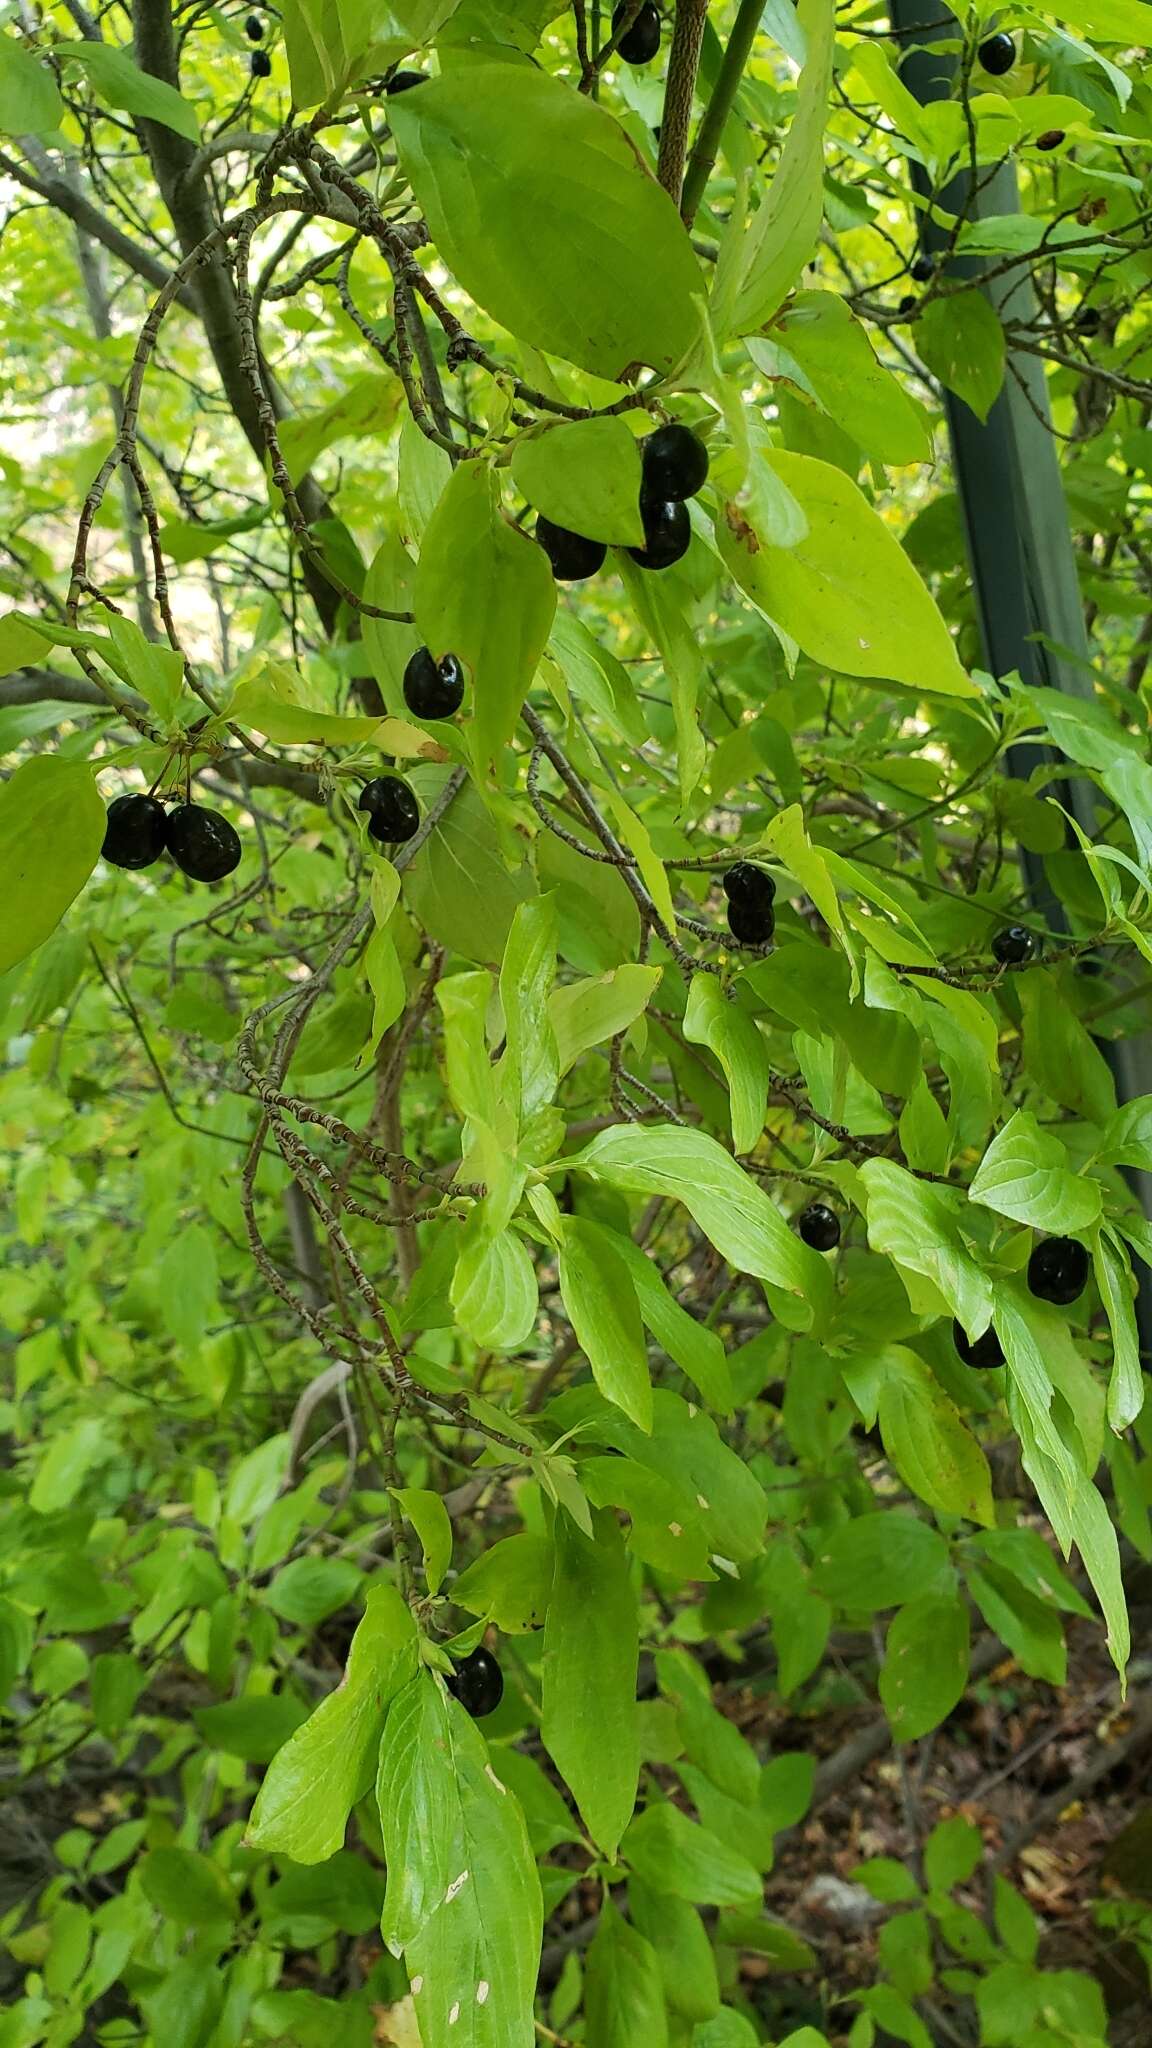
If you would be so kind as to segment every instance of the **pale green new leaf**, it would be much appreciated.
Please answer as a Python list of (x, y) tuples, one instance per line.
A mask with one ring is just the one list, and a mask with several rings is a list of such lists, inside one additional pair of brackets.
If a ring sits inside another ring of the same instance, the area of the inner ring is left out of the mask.
[(1119, 1434), (1128, 1428), (1140, 1414), (1144, 1404), (1144, 1387), (1131, 1267), (1114, 1232), (1105, 1229), (1098, 1237), (1093, 1252), (1094, 1266), (1101, 1298), (1107, 1314), (1113, 1341), (1113, 1361), (1108, 1393), (1107, 1413), (1110, 1426)]
[(626, 1552), (615, 1514), (605, 1509), (594, 1516), (592, 1538), (582, 1534), (568, 1515), (557, 1515), (555, 1526), (555, 1567), (546, 1623), (542, 1683), (541, 1735), (545, 1746), (572, 1793), (590, 1835), (604, 1854), (613, 1859), (635, 1805), (640, 1759), (636, 1701), (639, 1617)]
[[(4, 973), (47, 939), (90, 876), (98, 858), (105, 833), (105, 813), (88, 764), (46, 754), (35, 756), (19, 765), (0, 789), (0, 876), (4, 877), (0, 912), (0, 973)], [(51, 860), (45, 859), (45, 848), (51, 848)]]
[(618, 1406), (646, 1433), (652, 1427), (652, 1396), (640, 1309), (627, 1265), (616, 1248), (615, 1235), (590, 1219), (577, 1216), (566, 1219), (559, 1261), (559, 1280), (563, 1306), (603, 1396)]
[[(477, 304), (523, 341), (611, 380), (637, 362), (666, 373), (691, 351), (700, 333), (703, 280), (675, 206), (646, 168), (623, 130), (605, 109), (535, 66), (474, 60), (392, 100), (388, 113), (401, 158), (442, 258)], [(532, 194), (531, 230), (525, 216), (525, 194)]]
[(560, 1076), (566, 1074), (586, 1051), (627, 1029), (642, 1015), (661, 978), (662, 968), (636, 963), (625, 963), (601, 976), (577, 980), (555, 989), (548, 998), (547, 1011), (556, 1040)]
[(1021, 1110), (1010, 1118), (988, 1148), (969, 1187), (969, 1198), (1013, 1219), (1055, 1233), (1075, 1234), (1089, 1229), (1100, 1215), (1101, 1195), (1099, 1184), (1073, 1172), (1066, 1149), (1058, 1137), (1042, 1128), (1030, 1112)]
[(966, 1516), (988, 1528), (994, 1524), (990, 1469), (984, 1451), (931, 1371), (912, 1351), (902, 1346), (886, 1346), (880, 1357), (882, 1372), (877, 1405), (884, 1449), (903, 1481), (917, 1497), (942, 1513)]
[(452, 1526), (442, 1496), (427, 1489), (392, 1487), (391, 1491), (419, 1537), (423, 1554), (425, 1576), (429, 1593), (434, 1596), (439, 1590), (451, 1558), (453, 1542)]
[(727, 1079), (733, 1144), (737, 1153), (751, 1152), (763, 1131), (770, 1075), (768, 1047), (753, 1018), (725, 995), (715, 976), (701, 973), (692, 978), (683, 1028), (687, 1041), (707, 1046), (718, 1059)]
[(6, 27), (0, 34), (0, 132), (8, 136), (53, 134), (60, 127), (64, 112), (63, 103), (49, 68)]
[(257, 1797), (245, 1839), (250, 1846), (289, 1856), (301, 1863), (322, 1862), (342, 1846), (348, 1814), (372, 1784), (384, 1715), (392, 1696), (414, 1676), (417, 1666), (417, 1632), (412, 1615), (396, 1590), (387, 1584), (374, 1586), (367, 1595), (365, 1612), (353, 1638), (344, 1675), (340, 1683), (273, 1759)]
[(831, 1281), (827, 1265), (790, 1230), (780, 1211), (758, 1185), (716, 1141), (703, 1131), (667, 1125), (636, 1127), (619, 1124), (599, 1134), (570, 1164), (593, 1177), (630, 1192), (663, 1195), (681, 1202), (719, 1252), (734, 1267), (820, 1308), (830, 1297)]
[(799, 277), (816, 244), (823, 215), (823, 150), (835, 45), (835, 7), (832, 0), (800, 0), (799, 23), (807, 44), (807, 57), (800, 79), (795, 108), (775, 176), (744, 237), (740, 281), (730, 326), (735, 331), (749, 334), (774, 314)]
[(655, 1262), (631, 1239), (614, 1233), (612, 1242), (627, 1266), (637, 1295), (641, 1316), (655, 1341), (693, 1382), (705, 1401), (725, 1415), (733, 1405), (732, 1383), (723, 1344), (716, 1332), (687, 1312), (669, 1291)]
[(500, 1066), (500, 1079), (507, 1098), (517, 1105), (521, 1127), (541, 1107), (552, 1100), (559, 1074), (556, 1044), (547, 1002), (556, 970), (556, 917), (554, 897), (549, 896), (524, 902), (516, 910), (500, 976), (500, 991), (504, 1015), (506, 1048)]
[(752, 360), (770, 376), (794, 379), (811, 392), (822, 408), (874, 461), (903, 465), (931, 459), (932, 443), (926, 414), (895, 376), (879, 362), (866, 332), (845, 299), (830, 291), (798, 291), (773, 326), (771, 337), (750, 337), (746, 344)]
[(895, 1261), (914, 1309), (923, 1314), (941, 1313), (946, 1306), (973, 1339), (987, 1328), (993, 1304), (992, 1284), (964, 1242), (961, 1226), (963, 1195), (920, 1180), (894, 1162), (869, 1158), (860, 1169), (860, 1179), (866, 1193), (869, 1242), (873, 1250), (885, 1253)]
[(851, 479), (832, 464), (778, 448), (767, 459), (807, 516), (808, 534), (788, 549), (767, 545), (740, 512), (716, 518), (717, 546), (729, 570), (753, 602), (813, 659), (847, 675), (888, 680), (924, 694), (969, 697), (978, 694), (961, 667), (951, 635), (935, 603), (899, 543)]
[(511, 1229), (491, 1230), (483, 1213), (479, 1209), (468, 1219), (451, 1287), (451, 1300), (462, 1328), (485, 1350), (511, 1350), (524, 1343), (533, 1329), (538, 1307), (538, 1292), (534, 1265), (523, 1239)]
[(915, 321), (915, 345), (919, 354), (944, 385), (962, 399), (981, 420), (985, 420), (1003, 384), (1006, 358), (1005, 333), (998, 313), (984, 294), (974, 289), (931, 301)]
[(188, 101), (169, 83), (139, 68), (127, 51), (100, 40), (58, 44), (58, 54), (64, 63), (76, 66), (86, 74), (98, 98), (110, 106), (165, 126), (196, 145), (201, 140), (197, 116)]

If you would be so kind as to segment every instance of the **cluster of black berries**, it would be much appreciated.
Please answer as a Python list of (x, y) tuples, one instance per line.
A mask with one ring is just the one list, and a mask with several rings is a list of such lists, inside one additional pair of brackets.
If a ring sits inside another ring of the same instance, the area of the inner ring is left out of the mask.
[[(253, 78), (266, 78), (271, 75), (272, 67), (270, 56), (262, 47), (252, 51), (250, 59), (250, 72)], [(250, 41), (258, 44), (262, 42), (265, 32), (264, 23), (261, 17), (251, 13), (245, 20), (245, 32)]]
[[(639, 11), (617, 44), (617, 53), (623, 61), (633, 66), (642, 66), (650, 62), (658, 53), (661, 42), (662, 23), (660, 13), (653, 0), (643, 0)], [(627, 13), (627, 0), (620, 0), (612, 14), (612, 31), (616, 34)]]
[[(1027, 1284), (1034, 1297), (1054, 1305), (1066, 1307), (1072, 1305), (1082, 1293), (1087, 1283), (1090, 1262), (1087, 1248), (1075, 1238), (1056, 1236), (1042, 1241), (1033, 1248), (1027, 1268)], [(964, 1363), (978, 1369), (995, 1369), (1005, 1364), (1004, 1353), (998, 1336), (991, 1326), (976, 1342), (970, 1341), (958, 1320), (953, 1323), (953, 1336), (956, 1349)]]
[[(406, 706), (414, 716), (426, 720), (451, 718), (460, 708), (464, 692), (464, 672), (458, 657), (448, 652), (437, 662), (426, 645), (414, 651), (404, 670), (403, 691)], [(420, 816), (417, 799), (409, 784), (396, 774), (386, 774), (370, 779), (362, 789), (357, 807), (368, 814), (369, 835), (383, 845), (408, 842), (419, 828)]]
[(738, 943), (746, 945), (764, 945), (773, 938), (775, 926), (774, 901), (776, 893), (776, 882), (765, 870), (748, 861), (740, 861), (723, 874), (722, 884), (727, 900), (727, 919), (730, 932)]
[[(706, 446), (693, 431), (677, 421), (658, 429), (641, 444), (642, 470), (640, 509), (645, 544), (626, 549), (636, 564), (651, 571), (667, 568), (682, 558), (691, 540), (691, 524), (686, 501), (700, 491), (708, 475), (709, 461)], [(606, 559), (607, 543), (572, 531), (539, 514), (534, 535), (547, 554), (557, 581), (580, 582), (600, 571)]]
[(125, 869), (138, 870), (152, 865), (165, 850), (180, 869), (192, 879), (208, 883), (219, 881), (234, 871), (241, 860), (242, 844), (233, 826), (220, 813), (189, 803), (169, 809), (152, 795), (133, 793), (116, 798), (108, 808), (102, 855), (107, 862)]
[(485, 1717), (495, 1711), (503, 1696), (504, 1682), (500, 1665), (490, 1651), (480, 1646), (459, 1662), (454, 1671), (445, 1681), (448, 1689), (473, 1718)]

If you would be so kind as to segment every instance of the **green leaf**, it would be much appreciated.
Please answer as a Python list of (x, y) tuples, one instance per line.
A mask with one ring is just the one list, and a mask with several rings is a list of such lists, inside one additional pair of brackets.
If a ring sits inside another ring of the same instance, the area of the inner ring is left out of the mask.
[(184, 1927), (203, 1927), (235, 1919), (238, 1908), (232, 1889), (220, 1868), (206, 1856), (186, 1848), (164, 1847), (150, 1851), (137, 1866), (140, 1882), (149, 1901), (168, 1918)]
[(547, 1001), (556, 972), (556, 917), (554, 897), (550, 896), (522, 903), (516, 910), (500, 976), (500, 990), (505, 1026), (505, 1051), (500, 1064), (500, 1083), (506, 1099), (516, 1105), (521, 1128), (553, 1098), (559, 1074), (557, 1050)]
[(1025, 1672), (1059, 1687), (1066, 1682), (1067, 1662), (1063, 1629), (1059, 1616), (1048, 1609), (1009, 1574), (989, 1564), (978, 1569), (971, 1564), (964, 1569), (967, 1586), (987, 1625), (1000, 1637)]
[(229, 707), (230, 718), (279, 744), (324, 744), (343, 747), (371, 744), (387, 754), (410, 759), (435, 758), (443, 753), (425, 729), (398, 718), (340, 714), (297, 701), (301, 685), (299, 675), (287, 664), (268, 660), (257, 674), (239, 685)]
[(1133, 1276), (1129, 1260), (1114, 1232), (1110, 1230), (1099, 1234), (1093, 1253), (1094, 1266), (1101, 1298), (1107, 1314), (1113, 1340), (1113, 1361), (1108, 1392), (1108, 1422), (1119, 1435), (1133, 1423), (1143, 1410), (1145, 1393), (1135, 1306)]
[(103, 657), (126, 684), (143, 696), (163, 726), (168, 726), (175, 716), (183, 690), (185, 663), (180, 652), (162, 643), (150, 642), (136, 623), (122, 614), (109, 614), (108, 628), (110, 647), (102, 650)]
[(633, 1874), (629, 1879), (628, 1894), (631, 1923), (655, 1951), (668, 2008), (690, 2023), (705, 2021), (718, 2011), (720, 2000), (715, 1954), (699, 1913), (687, 1903), (662, 1890), (655, 1890)]
[(596, 1514), (590, 1540), (563, 1514), (555, 1523), (555, 1570), (547, 1614), (542, 1679), (541, 1737), (570, 1791), (595, 1843), (611, 1859), (634, 1809), (640, 1761), (636, 1701), (639, 1616), (622, 1537), (612, 1511)]
[[(510, 740), (548, 638), (557, 601), (548, 558), (536, 544), (506, 521), (501, 511), (497, 478), (482, 460), (459, 464), (426, 529), (415, 580), (414, 607), (418, 631), (437, 659), (450, 651), (466, 666), (472, 686), (473, 718), (470, 733), (477, 765), (485, 771)], [(397, 97), (390, 111), (394, 119), (402, 102), (412, 94)], [(450, 82), (443, 78), (427, 88), (434, 94)], [(423, 104), (425, 88), (414, 96)], [(478, 97), (469, 82), (469, 98)]]
[(228, 1519), (246, 1526), (255, 1521), (269, 1509), (279, 1492), (287, 1471), (291, 1447), (291, 1435), (286, 1431), (278, 1433), (251, 1451), (234, 1466), (229, 1481), (224, 1504), (224, 1514)]
[(944, 620), (899, 543), (851, 479), (829, 462), (774, 448), (767, 460), (800, 506), (809, 524), (806, 536), (789, 548), (767, 543), (737, 510), (716, 520), (716, 543), (727, 567), (752, 601), (814, 660), (846, 675), (887, 680), (923, 693), (969, 698), (977, 693), (963, 671)]
[[(823, 168), (824, 134), (832, 80), (836, 22), (833, 0), (801, 0), (798, 19), (807, 50), (793, 113), (775, 175), (746, 232), (737, 241), (740, 276), (731, 326), (745, 334), (762, 326), (780, 306), (814, 251), (822, 222), (824, 201)], [(718, 295), (724, 290), (718, 279)]]
[(630, 1192), (663, 1196), (680, 1201), (722, 1256), (739, 1271), (755, 1276), (818, 1308), (828, 1301), (832, 1282), (825, 1263), (790, 1230), (779, 1210), (757, 1184), (706, 1132), (681, 1127), (617, 1125), (599, 1134), (570, 1164), (593, 1178)]
[(397, 1695), (389, 1711), (381, 1747), (377, 1794), (389, 1876), (382, 1931), (394, 1953), (403, 1948), (423, 2048), (534, 2048), (533, 2012), (542, 1925), (540, 1885), (520, 1803), (497, 1775), (484, 1740), (463, 1709), (428, 1672), (421, 1672)]
[(640, 515), (641, 463), (637, 439), (622, 416), (550, 424), (518, 439), (513, 446), (511, 472), (516, 485), (529, 502), (553, 522), (579, 534), (611, 544), (642, 546), (645, 536)]
[(869, 1158), (860, 1170), (860, 1181), (865, 1191), (869, 1244), (874, 1251), (885, 1253), (895, 1261), (914, 1312), (929, 1315), (951, 1311), (974, 1339), (987, 1328), (992, 1308), (992, 1284), (967, 1247), (961, 1229), (963, 1198), (958, 1192), (921, 1181), (892, 1162)]
[(814, 1563), (813, 1584), (818, 1591), (848, 1613), (875, 1612), (932, 1594), (947, 1586), (951, 1572), (946, 1542), (934, 1528), (903, 1511), (889, 1510), (856, 1518), (833, 1530), (821, 1544)]
[(744, 1905), (761, 1897), (761, 1878), (753, 1864), (667, 1801), (650, 1805), (631, 1823), (620, 1847), (624, 1859), (649, 1885), (695, 1904)]
[(195, 1726), (208, 1748), (251, 1763), (268, 1764), (308, 1718), (308, 1710), (304, 1703), (287, 1694), (247, 1694), (214, 1706), (195, 1709), (193, 1715)]
[(363, 1577), (359, 1568), (347, 1560), (306, 1556), (295, 1559), (281, 1569), (271, 1581), (264, 1596), (268, 1605), (282, 1618), (310, 1630), (350, 1601), (359, 1589)]
[[(60, 128), (64, 112), (63, 103), (50, 70), (7, 27), (0, 35), (0, 133), (11, 136), (24, 134), (51, 135)], [(36, 661), (38, 653), (27, 653), (24, 658), (26, 662)]]
[(915, 1741), (939, 1725), (962, 1698), (968, 1675), (969, 1645), (969, 1609), (960, 1598), (924, 1598), (900, 1609), (889, 1628), (879, 1680), (879, 1694), (896, 1742)]
[(726, 1415), (733, 1405), (733, 1390), (724, 1345), (716, 1332), (687, 1312), (670, 1294), (653, 1259), (629, 1238), (613, 1232), (613, 1243), (627, 1267), (636, 1291), (641, 1317), (655, 1341), (692, 1381), (708, 1404)]
[(929, 1889), (946, 1893), (969, 1880), (984, 1858), (984, 1842), (980, 1830), (961, 1816), (957, 1815), (939, 1822), (932, 1828), (924, 1847), (924, 1871)]
[[(47, 939), (94, 870), (105, 833), (105, 812), (88, 765), (51, 755), (37, 755), (18, 766), (0, 790), (0, 872), (3, 876), (3, 900), (0, 909), (0, 973), (5, 973)], [(45, 849), (51, 847), (51, 860), (45, 859)]]
[(427, 1587), (430, 1596), (438, 1592), (451, 1559), (453, 1540), (452, 1525), (441, 1495), (426, 1489), (398, 1488), (392, 1487), (392, 1491), (407, 1518), (413, 1524), (421, 1543)]
[(566, 1220), (559, 1258), (559, 1284), (565, 1311), (604, 1397), (619, 1406), (646, 1433), (652, 1427), (652, 1396), (640, 1310), (628, 1267), (615, 1248), (614, 1234), (589, 1219), (574, 1216)]
[(125, 50), (103, 42), (58, 44), (58, 55), (65, 64), (74, 65), (84, 72), (97, 96), (108, 105), (167, 127), (198, 146), (200, 139), (199, 124), (193, 108), (172, 85), (141, 70)]
[(32, 1509), (43, 1516), (53, 1514), (71, 1504), (94, 1468), (107, 1461), (112, 1449), (100, 1419), (94, 1416), (80, 1419), (51, 1440), (37, 1469), (28, 1498)]
[(640, 1931), (622, 1918), (609, 1896), (602, 1905), (596, 1934), (588, 1952), (585, 1997), (585, 2048), (634, 2048), (642, 2041), (646, 2048), (667, 2048), (668, 2034), (662, 1977), (655, 1949)]
[(566, 607), (558, 607), (549, 640), (549, 650), (570, 690), (581, 700), (608, 720), (621, 736), (640, 746), (650, 737), (628, 670), (609, 650), (601, 646), (577, 614)]
[(991, 1143), (969, 1187), (969, 1198), (1017, 1221), (1033, 1225), (1048, 1232), (1073, 1234), (1088, 1230), (1100, 1215), (1101, 1195), (1099, 1184), (1072, 1172), (1065, 1146), (1055, 1135), (1042, 1129), (1030, 1111), (1017, 1111)]
[[(536, 891), (531, 872), (524, 863), (510, 870), (505, 863), (486, 806), (473, 784), (464, 786), (402, 877), (404, 899), (429, 934), (448, 950), (474, 962), (495, 967), (502, 958), (518, 904)], [(443, 784), (443, 771), (416, 771), (411, 778), (423, 801), (430, 802)]]
[(962, 1419), (956, 1407), (927, 1365), (905, 1346), (889, 1346), (878, 1356), (882, 1373), (877, 1409), (885, 1452), (903, 1481), (917, 1497), (942, 1513), (966, 1516), (988, 1528), (995, 1519), (990, 1470), (984, 1451)]
[[(393, 101), (388, 114), (402, 161), (442, 258), (479, 306), (530, 346), (558, 355), (595, 374), (615, 380), (635, 362), (667, 373), (689, 353), (700, 332), (702, 280), (675, 206), (654, 180), (620, 126), (602, 107), (540, 69), (476, 59)], [(525, 233), (525, 193), (534, 194), (533, 232)]]
[(546, 1538), (526, 1532), (497, 1541), (461, 1574), (452, 1587), (453, 1603), (495, 1624), (502, 1633), (523, 1633), (543, 1625), (553, 1580), (553, 1548)]
[(683, 1027), (688, 1042), (706, 1045), (720, 1062), (728, 1083), (733, 1144), (737, 1153), (751, 1152), (763, 1131), (771, 1074), (767, 1044), (752, 1017), (726, 996), (715, 976), (701, 973), (692, 978)]
[(1006, 348), (1004, 330), (998, 314), (983, 293), (972, 289), (931, 300), (916, 317), (914, 331), (915, 345), (926, 366), (983, 421), (1001, 390), (1005, 374)]
[(377, 1585), (368, 1592), (364, 1616), (354, 1634), (343, 1680), (274, 1758), (255, 1803), (245, 1839), (250, 1846), (288, 1855), (300, 1863), (321, 1862), (342, 1846), (348, 1813), (372, 1783), (380, 1734), (389, 1700), (417, 1671), (417, 1636), (413, 1617), (393, 1587)]
[(219, 1314), (218, 1273), (214, 1237), (204, 1225), (196, 1224), (182, 1230), (168, 1247), (159, 1263), (158, 1278), (164, 1320), (176, 1342), (189, 1351), (196, 1351), (204, 1340), (210, 1323)]
[(538, 1307), (538, 1289), (533, 1261), (521, 1236), (509, 1229), (491, 1231), (480, 1208), (467, 1219), (451, 1287), (451, 1300), (461, 1326), (481, 1348), (497, 1351), (515, 1349), (526, 1341), (535, 1324)]
[(643, 1013), (661, 979), (662, 969), (641, 964), (625, 963), (596, 978), (584, 978), (556, 988), (548, 998), (548, 1015), (555, 1036), (560, 1076), (566, 1074), (586, 1051), (629, 1028)]
[(770, 338), (751, 337), (746, 344), (753, 361), (770, 376), (789, 376), (809, 389), (827, 415), (874, 461), (900, 465), (931, 460), (932, 445), (926, 413), (875, 355), (870, 340), (845, 299), (826, 291), (797, 291), (774, 324)]

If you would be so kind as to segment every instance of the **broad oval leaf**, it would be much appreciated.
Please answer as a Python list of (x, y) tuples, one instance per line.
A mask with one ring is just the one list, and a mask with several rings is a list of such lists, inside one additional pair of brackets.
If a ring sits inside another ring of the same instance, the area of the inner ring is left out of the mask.
[[(654, 180), (618, 123), (600, 106), (536, 67), (474, 61), (391, 101), (389, 116), (401, 158), (440, 254), (473, 299), (519, 338), (604, 378), (617, 379), (634, 363), (668, 373), (690, 352), (700, 332), (703, 280), (674, 204)], [(532, 231), (526, 231), (525, 204), (532, 194)]]
[(890, 680), (920, 692), (962, 697), (979, 695), (962, 668), (944, 618), (899, 543), (852, 480), (833, 465), (810, 456), (774, 448), (765, 458), (803, 510), (809, 531), (791, 547), (766, 545), (744, 515), (734, 510), (716, 520), (717, 547), (731, 573), (754, 603), (813, 659), (845, 675)]
[(511, 465), (514, 482), (534, 506), (548, 518), (570, 530), (612, 544), (643, 545), (644, 533), (640, 514), (641, 464), (638, 442), (624, 419), (617, 416), (557, 423), (515, 442)]
[(39, 754), (18, 767), (0, 790), (0, 873), (3, 877), (3, 894), (0, 906), (0, 973), (4, 973), (47, 939), (93, 871), (103, 843), (106, 813), (87, 764)]
[(970, 1199), (1024, 1224), (1031, 1224), (1050, 1233), (1077, 1233), (1089, 1229), (1100, 1215), (1101, 1191), (1098, 1183), (1072, 1171), (1066, 1148), (1055, 1134), (1042, 1129), (1031, 1112), (1020, 1110), (1010, 1118), (988, 1148), (969, 1187)]

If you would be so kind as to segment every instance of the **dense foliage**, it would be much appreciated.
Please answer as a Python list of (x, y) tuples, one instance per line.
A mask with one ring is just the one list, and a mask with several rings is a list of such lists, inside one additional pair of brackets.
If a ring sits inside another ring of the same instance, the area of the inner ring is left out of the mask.
[[(0, 582), (0, 946), (5, 1475), (0, 1480), (1, 2048), (90, 2040), (210, 2048), (274, 2041), (435, 2048), (824, 2048), (827, 2043), (1102, 2048), (1110, 2026), (1095, 1977), (1047, 1965), (1033, 1909), (963, 1814), (856, 1873), (883, 1915), (870, 1977), (841, 1984), (762, 1893), (778, 1846), (858, 1760), (895, 1745), (902, 1769), (990, 1672), (1065, 1685), (1065, 1616), (1104, 1634), (1122, 1685), (1130, 1650), (1124, 1578), (1152, 1549), (1137, 1277), (1152, 1248), (1133, 1173), (1152, 1171), (1152, 1095), (1129, 1088), (1150, 985), (1152, 312), (1150, 8), (1138, 0), (922, 13), (932, 57), (868, 0), (587, 5), (585, 0), (287, 0), (278, 14), (151, 0), (28, 2), (0, 26)], [(1029, 572), (1060, 592), (995, 676), (966, 549), (981, 509), (950, 480), (946, 407), (965, 432), (1041, 429), (1020, 504), (1049, 542)], [(733, 1680), (789, 1706), (812, 1740), (769, 1757), (726, 1709)], [(1098, 1911), (1152, 1957), (1152, 1913), (1114, 1897)]]

